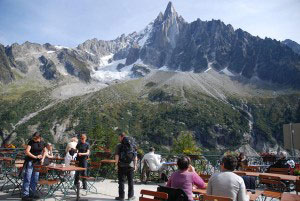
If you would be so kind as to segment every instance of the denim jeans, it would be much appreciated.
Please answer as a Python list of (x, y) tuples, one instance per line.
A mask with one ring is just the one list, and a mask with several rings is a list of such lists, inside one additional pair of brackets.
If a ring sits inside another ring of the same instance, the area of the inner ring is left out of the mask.
[[(74, 185), (78, 185), (79, 183), (79, 178), (80, 174), (82, 176), (87, 176), (87, 170), (83, 170), (85, 171), (76, 171), (75, 176)], [(79, 162), (78, 166), (80, 167), (87, 168), (88, 165), (87, 160), (79, 160)], [(82, 179), (83, 187), (83, 189), (86, 189), (87, 188), (87, 184), (86, 179)]]
[(34, 169), (34, 165), (32, 161), (27, 161), (25, 165), (23, 182), (22, 191), (22, 197), (33, 196), (35, 195), (36, 189), (37, 184), (39, 179), (39, 172), (35, 172)]
[(134, 168), (130, 167), (118, 167), (118, 174), (119, 192), (119, 197), (121, 198), (125, 198), (125, 193), (124, 189), (125, 177), (127, 177), (128, 183), (128, 198), (129, 198), (133, 197), (134, 193), (134, 185), (133, 181), (134, 173)]

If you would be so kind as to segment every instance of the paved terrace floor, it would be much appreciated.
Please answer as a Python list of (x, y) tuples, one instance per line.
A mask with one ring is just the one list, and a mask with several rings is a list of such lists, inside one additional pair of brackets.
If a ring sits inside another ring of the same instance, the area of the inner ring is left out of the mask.
[[(118, 184), (116, 181), (107, 179), (102, 182), (99, 182), (95, 183), (96, 189), (97, 187), (98, 192), (97, 194), (93, 193), (89, 193), (86, 195), (85, 191), (81, 189), (80, 192), (82, 194), (80, 200), (83, 201), (110, 201), (114, 200), (114, 198), (118, 196)], [(158, 184), (154, 183), (144, 184), (136, 183), (134, 187), (136, 200), (137, 201), (140, 194), (141, 189), (153, 190), (156, 191)], [(15, 195), (11, 195), (11, 193), (7, 193), (2, 191), (0, 191), (0, 201), (5, 200), (13, 201), (17, 200), (21, 200), (19, 194)], [(76, 200), (76, 195), (74, 191), (71, 191), (71, 192), (70, 196), (69, 194), (66, 200)], [(55, 195), (58, 200), (61, 200), (62, 195), (58, 191)], [(127, 184), (125, 184), (125, 191), (126, 195), (125, 199), (127, 199), (127, 193), (128, 191)], [(56, 199), (52, 198), (48, 198), (47, 201), (53, 201)], [(2, 186), (1, 180), (0, 182), (0, 186)]]
[[(118, 184), (116, 181), (107, 179), (102, 182), (96, 182), (94, 185), (96, 186), (98, 193), (94, 193), (88, 192), (87, 196), (85, 191), (81, 189), (80, 192), (81, 196), (80, 201), (111, 201), (116, 199), (114, 198), (118, 196)], [(135, 186), (134, 186), (136, 201), (138, 201), (140, 196), (140, 191), (143, 189), (156, 191), (159, 184), (160, 185), (164, 185), (164, 183), (162, 183), (158, 184), (153, 182), (151, 184), (150, 182), (146, 184), (136, 183), (135, 182)], [(8, 193), (4, 191), (0, 191), (0, 201), (4, 200), (11, 201), (21, 200), (20, 196), (19, 194), (13, 195), (11, 195), (11, 191)], [(55, 198), (57, 199), (51, 198), (46, 199), (46, 201), (51, 201), (62, 200), (62, 195), (60, 191), (59, 191), (55, 193)], [(75, 192), (71, 190), (70, 193), (65, 200), (70, 201), (74, 201), (76, 200), (76, 196)], [(128, 192), (127, 184), (125, 184), (125, 188), (126, 196), (127, 196), (127, 190)], [(268, 198), (267, 197), (266, 201), (270, 201), (272, 199)], [(2, 186), (2, 182), (4, 181), (0, 181), (0, 186)], [(273, 201), (278, 201), (278, 199), (273, 199)], [(261, 197), (257, 200), (262, 200)], [(291, 193), (295, 194), (295, 191)], [(128, 198), (126, 197), (125, 197), (126, 200)]]

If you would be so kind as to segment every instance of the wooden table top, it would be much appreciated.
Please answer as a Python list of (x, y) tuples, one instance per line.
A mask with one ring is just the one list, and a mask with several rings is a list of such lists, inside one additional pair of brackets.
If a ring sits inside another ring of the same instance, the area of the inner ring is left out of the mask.
[(0, 157), (0, 160), (7, 161), (13, 161), (15, 159), (8, 157)]
[(49, 158), (49, 160), (63, 160), (65, 159), (60, 157), (57, 157), (53, 158)]
[(281, 201), (300, 201), (300, 195), (293, 194), (287, 193), (283, 193), (282, 198), (281, 196)]
[(116, 160), (106, 159), (99, 161), (102, 163), (116, 163)]
[(87, 169), (87, 168), (72, 166), (64, 166), (60, 164), (56, 164), (55, 166), (51, 165), (47, 166), (48, 168), (52, 170), (63, 171), (83, 171)]
[(164, 162), (163, 165), (170, 166), (176, 166), (177, 164), (177, 162)]
[[(264, 191), (256, 190), (254, 194), (250, 194), (250, 201), (255, 201), (263, 192)], [(203, 195), (206, 194), (206, 189), (193, 189), (193, 193), (195, 194), (199, 194)]]
[(298, 180), (297, 179), (297, 176), (291, 175), (276, 174), (272, 173), (264, 173), (256, 172), (240, 171), (234, 171), (234, 173), (244, 173), (248, 176), (252, 176), (259, 177), (259, 175), (272, 176), (276, 176), (281, 178), (281, 180), (294, 181)]

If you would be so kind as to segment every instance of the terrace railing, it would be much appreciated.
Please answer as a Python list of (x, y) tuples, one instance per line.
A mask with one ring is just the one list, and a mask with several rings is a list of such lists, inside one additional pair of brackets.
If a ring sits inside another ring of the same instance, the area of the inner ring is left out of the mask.
[[(220, 172), (220, 161), (222, 157), (221, 155), (213, 155), (203, 154), (201, 155), (190, 155), (191, 161), (192, 159), (192, 164), (195, 168), (197, 172), (201, 172), (205, 174), (211, 174), (215, 172)], [(23, 159), (25, 154), (23, 148), (17, 148), (13, 149), (7, 148), (0, 148), (0, 157), (10, 157), (14, 158)], [(91, 153), (91, 161), (99, 161), (105, 159), (113, 159), (114, 154), (109, 152), (98, 151), (92, 150)], [(261, 156), (247, 156), (250, 165), (270, 165), (273, 163), (264, 161)], [(176, 162), (178, 157), (183, 156), (178, 154), (168, 153), (159, 153), (162, 157), (162, 161), (169, 162)], [(65, 149), (60, 149), (58, 150), (54, 150), (54, 155), (58, 157), (65, 157)], [(141, 162), (142, 156), (139, 155), (139, 163), (138, 167), (139, 169), (138, 174), (141, 174)], [(289, 157), (289, 159), (293, 159), (298, 165), (300, 161), (299, 157)], [(113, 171), (115, 168), (111, 167), (107, 169)]]

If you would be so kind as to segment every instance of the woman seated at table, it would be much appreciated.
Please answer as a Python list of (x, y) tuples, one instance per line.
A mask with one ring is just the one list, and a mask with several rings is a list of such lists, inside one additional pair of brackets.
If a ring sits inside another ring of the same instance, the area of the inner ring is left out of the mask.
[(53, 147), (51, 143), (47, 143), (46, 147), (46, 151), (41, 161), (41, 164), (45, 165), (49, 165), (50, 164), (50, 160), (48, 160), (54, 158), (53, 151)]
[(27, 148), (26, 146), (25, 153), (26, 155), (23, 169), (24, 173), (23, 183), (22, 190), (22, 200), (30, 200), (34, 199), (39, 198), (36, 194), (36, 188), (39, 178), (39, 172), (35, 172), (34, 169), (34, 165), (39, 165), (46, 151), (45, 144), (44, 146), (44, 142), (41, 141), (41, 135), (37, 132), (33, 134), (32, 138), (28, 143)]
[(167, 187), (178, 188), (182, 189), (185, 192), (189, 199), (189, 201), (193, 201), (193, 194), (192, 189), (193, 191), (193, 185), (197, 186), (199, 188), (204, 188), (206, 187), (204, 182), (200, 176), (197, 173), (189, 171), (190, 161), (187, 157), (180, 157), (177, 162), (178, 168), (179, 170), (173, 173), (167, 183)]
[(239, 170), (244, 170), (244, 168), (248, 166), (248, 161), (244, 153), (242, 152), (241, 152), (238, 157), (238, 161), (236, 169)]

